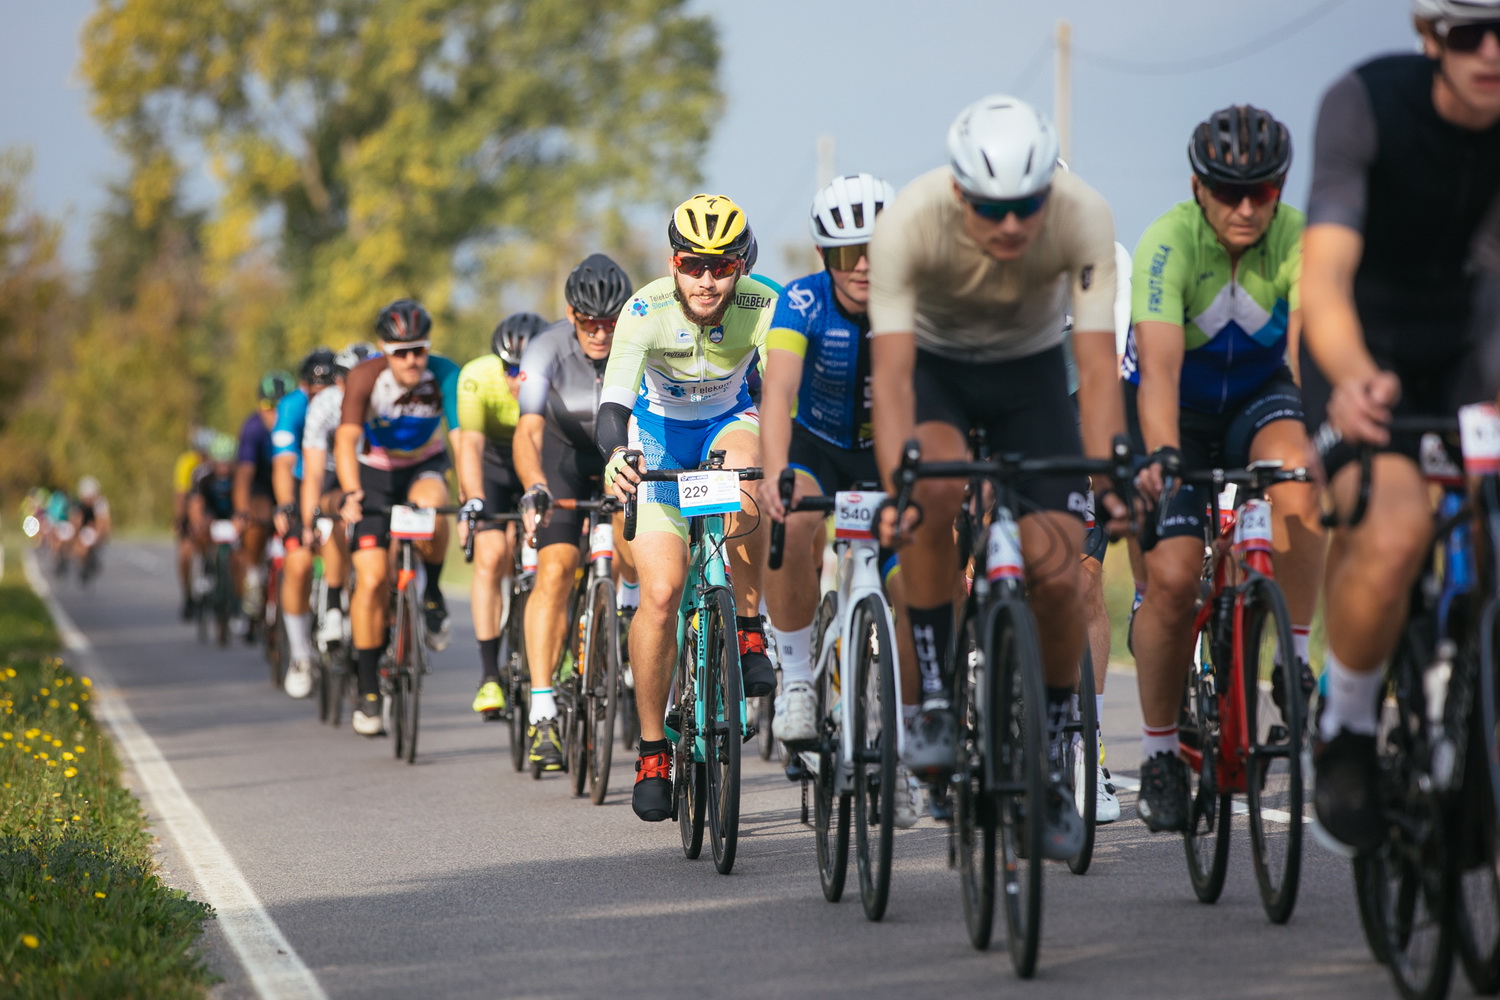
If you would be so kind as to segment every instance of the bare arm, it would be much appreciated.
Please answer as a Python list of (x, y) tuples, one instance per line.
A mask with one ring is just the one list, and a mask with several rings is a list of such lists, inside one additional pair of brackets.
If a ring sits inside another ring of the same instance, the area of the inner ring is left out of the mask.
[[(1182, 365), (1185, 352), (1184, 331), (1180, 325), (1159, 321), (1141, 321), (1135, 325), (1136, 344), (1139, 357), (1140, 385), (1136, 398), (1142, 435), (1148, 454), (1162, 447), (1180, 448), (1179, 421), (1179, 394)], [(1080, 375), (1080, 400), (1087, 398), (1083, 395)]]
[(1300, 308), (1291, 312), (1288, 323), (1286, 357), (1286, 362), (1292, 373), (1294, 381), (1300, 386), (1302, 382), (1300, 368), (1300, 351), (1303, 324), (1302, 313)]
[(803, 357), (789, 350), (771, 349), (768, 354), (761, 392), (760, 431), (764, 477), (761, 491), (762, 504), (774, 519), (780, 520), (786, 515), (781, 506), (778, 481), (783, 469), (787, 467), (792, 427), (792, 411), (802, 379)]
[(1305, 234), (1301, 291), (1304, 328), (1302, 333), (1313, 359), (1332, 384), (1370, 377), (1378, 370), (1366, 346), (1354, 300), (1353, 283), (1363, 254), (1363, 237), (1356, 231), (1341, 225), (1324, 224), (1309, 227)]
[(459, 434), (459, 441), (456, 451), (460, 496), (465, 500), (484, 497), (483, 478), (483, 453), (485, 445), (485, 436), (481, 431), (461, 430)]
[(278, 506), (296, 502), (296, 481), (294, 473), (298, 457), (295, 452), (287, 452), (274, 457), (272, 467), (272, 475), (273, 493)]
[(871, 377), (873, 397), (881, 402), (873, 411), (875, 453), (881, 478), (888, 492), (894, 492), (892, 475), (899, 464), (904, 443), (913, 437), (915, 429), (915, 398), (913, 382), (916, 353), (916, 339), (914, 331), (879, 335), (871, 338)]
[(233, 505), (236, 512), (248, 512), (250, 505), (251, 487), (253, 480), (255, 468), (253, 463), (241, 462), (236, 465), (232, 490)]
[(545, 418), (542, 414), (530, 413), (519, 416), (512, 442), (514, 471), (523, 488), (528, 489), (536, 485), (548, 486), (541, 462)]
[(303, 463), (305, 474), (301, 489), (300, 506), (303, 513), (304, 525), (312, 516), (312, 512), (319, 507), (324, 477), (323, 472), (326, 466), (327, 452), (322, 448), (310, 446), (303, 449)]
[(340, 489), (347, 493), (359, 491), (360, 487), (360, 479), (358, 466), (357, 449), (362, 432), (360, 425), (353, 423), (341, 423), (335, 432), (335, 454), (336, 474)]

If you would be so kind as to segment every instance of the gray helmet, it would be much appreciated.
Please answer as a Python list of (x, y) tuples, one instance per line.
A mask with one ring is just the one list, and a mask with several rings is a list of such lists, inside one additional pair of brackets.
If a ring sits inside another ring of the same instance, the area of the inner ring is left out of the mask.
[(507, 317), (498, 324), (492, 334), (492, 351), (507, 365), (519, 365), (526, 345), (533, 337), (548, 325), (546, 320), (538, 314), (527, 312), (519, 312)]

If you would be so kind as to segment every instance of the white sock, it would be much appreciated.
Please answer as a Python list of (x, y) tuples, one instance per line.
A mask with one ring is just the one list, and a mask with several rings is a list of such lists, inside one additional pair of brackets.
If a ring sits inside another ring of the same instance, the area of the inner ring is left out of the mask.
[(1319, 728), (1319, 736), (1325, 741), (1330, 741), (1343, 729), (1357, 734), (1374, 736), (1377, 730), (1377, 700), (1383, 680), (1383, 672), (1378, 669), (1363, 673), (1352, 671), (1340, 662), (1331, 649), (1326, 652), (1325, 673), (1328, 680), (1327, 692)]
[(1179, 751), (1179, 737), (1178, 728), (1175, 724), (1169, 727), (1154, 728), (1142, 725), (1142, 762), (1146, 761), (1159, 754), (1177, 755)]
[(1102, 731), (1102, 721), (1104, 709), (1104, 694), (1095, 694), (1096, 710), (1096, 715), (1097, 725)]
[(289, 614), (283, 615), (290, 655), (293, 661), (313, 659), (313, 652), (310, 635), (310, 612), (296, 615)]
[(530, 702), (529, 723), (534, 724), (545, 718), (556, 718), (557, 712), (553, 689), (547, 688), (543, 689), (532, 689), (530, 696)]
[(639, 584), (626, 582), (622, 579), (617, 587), (617, 606), (622, 609), (638, 609), (640, 605), (640, 591)]
[(245, 568), (244, 577), (244, 585), (248, 588), (259, 588), (263, 583), (261, 568), (257, 566), (250, 566)]
[(810, 624), (802, 629), (787, 631), (777, 628), (772, 624), (782, 671), (783, 686), (797, 681), (810, 683), (813, 679), (812, 667), (810, 657), (810, 649), (814, 626)]
[(1295, 654), (1301, 662), (1310, 663), (1309, 649), (1310, 637), (1310, 626), (1304, 625), (1292, 625)]

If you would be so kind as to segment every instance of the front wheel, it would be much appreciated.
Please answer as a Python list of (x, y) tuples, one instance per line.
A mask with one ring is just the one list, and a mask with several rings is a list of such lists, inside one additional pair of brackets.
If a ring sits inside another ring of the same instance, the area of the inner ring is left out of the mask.
[(1184, 833), (1184, 842), (1191, 883), (1198, 899), (1205, 903), (1215, 903), (1222, 892), (1226, 875), (1231, 824), (1231, 793), (1220, 789), (1218, 766), (1221, 750), (1219, 681), (1228, 673), (1228, 664), (1217, 663), (1210, 625), (1199, 634), (1185, 694), (1185, 721), (1180, 727), (1183, 750), (1191, 772), (1188, 826)]
[(977, 706), (982, 687), (983, 653), (978, 646), (972, 608), (960, 633), (957, 651), (954, 708), (957, 724), (957, 768), (954, 781), (953, 835), (957, 866), (959, 872), (966, 928), (972, 946), (982, 951), (988, 948), (992, 937), (995, 902), (996, 861), (996, 800), (989, 790), (980, 742), (980, 721)]
[(589, 630), (586, 640), (585, 667), (583, 684), (586, 722), (584, 729), (590, 798), (594, 805), (602, 805), (607, 794), (613, 753), (613, 736), (619, 703), (619, 617), (616, 610), (614, 584), (607, 576), (593, 581), (589, 602)]
[(1095, 676), (1091, 653), (1086, 642), (1076, 692), (1077, 708), (1068, 727), (1065, 748), (1065, 766), (1072, 777), (1076, 800), (1081, 804), (1080, 815), (1084, 830), (1084, 840), (1079, 852), (1067, 860), (1070, 871), (1080, 875), (1086, 873), (1091, 864), (1097, 820), (1099, 766), (1099, 725), (1097, 712)]
[(743, 725), (745, 707), (733, 595), (727, 588), (717, 588), (705, 595), (703, 607), (706, 612), (706, 666), (702, 699), (704, 710), (703, 753), (706, 765), (710, 843), (717, 872), (728, 875), (732, 870), (736, 856), (738, 836)]
[(872, 594), (864, 597), (856, 607), (850, 639), (854, 665), (851, 689), (855, 697), (851, 742), (854, 753), (853, 777), (856, 857), (862, 903), (868, 920), (880, 921), (888, 904), (893, 846), (897, 732), (894, 651), (883, 598)]

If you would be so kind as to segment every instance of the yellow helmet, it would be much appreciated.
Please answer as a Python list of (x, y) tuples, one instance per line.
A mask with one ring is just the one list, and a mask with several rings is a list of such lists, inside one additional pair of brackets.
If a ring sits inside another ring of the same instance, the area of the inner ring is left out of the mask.
[(669, 243), (675, 251), (711, 255), (744, 255), (751, 243), (751, 234), (744, 211), (728, 197), (704, 194), (697, 194), (676, 208), (668, 228)]

